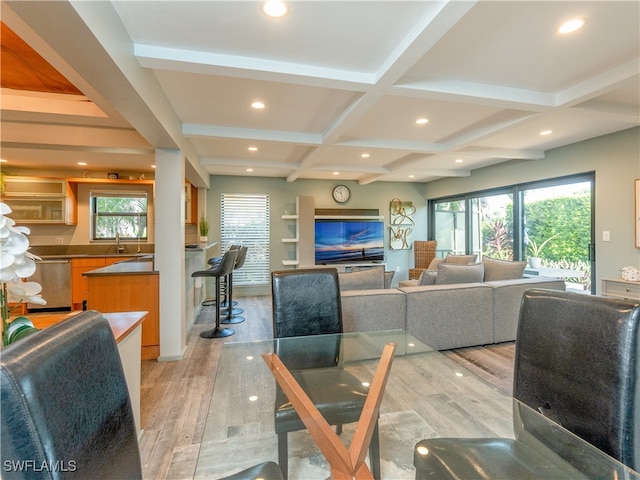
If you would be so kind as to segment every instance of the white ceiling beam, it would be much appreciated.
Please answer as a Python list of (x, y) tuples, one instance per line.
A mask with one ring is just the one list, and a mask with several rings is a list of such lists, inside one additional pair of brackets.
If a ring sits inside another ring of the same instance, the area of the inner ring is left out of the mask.
[(545, 150), (515, 149), (498, 148), (488, 147), (483, 147), (473, 146), (459, 150), (456, 152), (465, 156), (478, 157), (490, 157), (502, 159), (538, 160), (545, 158)]
[(596, 105), (591, 104), (587, 107), (574, 107), (569, 111), (585, 116), (602, 119), (606, 117), (607, 119), (619, 122), (628, 123), (632, 126), (640, 124), (640, 116), (637, 110), (632, 107), (616, 105), (610, 105), (604, 106), (596, 104)]
[(5, 148), (28, 149), (32, 150), (81, 152), (135, 155), (153, 155), (156, 149), (150, 148), (119, 147), (113, 146), (106, 146), (79, 144), (64, 144), (62, 143), (56, 144), (37, 142), (38, 143), (28, 142), (14, 142), (0, 141), (0, 147)]
[(427, 98), (445, 101), (453, 101), (478, 105), (538, 112), (547, 110), (555, 106), (556, 98), (553, 92), (542, 92), (510, 87), (452, 80), (434, 80), (413, 83), (409, 82), (396, 85), (390, 93), (405, 96), (411, 96), (419, 98)]
[(298, 164), (286, 163), (288, 162), (267, 161), (261, 161), (245, 159), (223, 158), (205, 157), (201, 157), (201, 163), (206, 166), (227, 166), (259, 168), (266, 168), (289, 169), (295, 168)]
[(365, 167), (357, 165), (352, 166), (344, 165), (315, 165), (308, 168), (307, 171), (330, 171), (349, 172), (379, 174), (385, 174), (390, 172), (386, 168), (382, 167)]
[(637, 57), (629, 61), (610, 70), (590, 78), (576, 85), (570, 87), (556, 94), (556, 105), (565, 107), (576, 105), (613, 90), (617, 88), (630, 80), (637, 79), (640, 71), (640, 58)]
[(442, 153), (446, 150), (445, 146), (439, 143), (405, 141), (388, 139), (346, 139), (336, 143), (337, 146), (343, 146), (363, 148), (380, 149), (388, 149), (405, 151), (410, 152), (417, 152), (427, 154), (431, 154)]
[(318, 67), (314, 65), (275, 61), (259, 58), (228, 55), (210, 52), (206, 52), (139, 44), (134, 44), (134, 54), (142, 67), (146, 68), (191, 73), (239, 77), (250, 79), (265, 80), (302, 85), (361, 91), (366, 89), (375, 82), (374, 75), (364, 72), (358, 72)]
[(210, 125), (192, 124), (183, 124), (182, 129), (182, 134), (191, 138), (228, 138), (252, 140), (261, 140), (266, 141), (295, 143), (303, 145), (319, 145), (323, 137), (319, 134), (307, 134), (303, 133), (243, 128), (226, 127)]

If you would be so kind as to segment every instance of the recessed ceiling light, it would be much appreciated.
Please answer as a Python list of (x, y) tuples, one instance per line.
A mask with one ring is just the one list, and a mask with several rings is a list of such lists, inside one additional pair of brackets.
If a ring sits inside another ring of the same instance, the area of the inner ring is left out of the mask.
[(370, 158), (370, 154), (368, 153), (362, 153), (361, 156), (361, 158)]
[(150, 168), (155, 169), (156, 167), (156, 165), (154, 164), (150, 166), (152, 167)]
[(77, 162), (77, 165), (81, 166), (85, 166), (88, 164), (85, 162)]
[(428, 119), (423, 117), (422, 118), (418, 118), (415, 123), (419, 125), (423, 125), (427, 123), (428, 123)]
[(585, 22), (583, 19), (572, 19), (562, 24), (558, 30), (559, 33), (563, 34), (567, 34), (572, 33), (578, 30), (584, 26)]
[(251, 107), (255, 109), (263, 109), (265, 108), (265, 104), (263, 102), (259, 101), (255, 101), (251, 103)]
[(407, 177), (411, 178), (415, 178), (415, 175), (413, 174), (411, 174)]
[(459, 158), (454, 161), (457, 163), (463, 163), (464, 161), (463, 159)]
[(288, 12), (288, 7), (284, 2), (276, 0), (269, 0), (263, 4), (262, 9), (265, 14), (271, 17), (280, 17), (285, 16)]
[(254, 171), (253, 168), (247, 168), (246, 171), (249, 172), (253, 172)]
[(338, 175), (341, 173), (337, 171), (335, 171), (334, 170), (333, 175)]
[(254, 152), (258, 151), (258, 148), (254, 146), (250, 146), (249, 148), (248, 146), (248, 151)]
[(0, 159), (1, 164), (2, 163), (7, 162), (7, 160), (5, 159)]
[(540, 132), (540, 135), (544, 136), (549, 135), (553, 133), (552, 130), (544, 130)]

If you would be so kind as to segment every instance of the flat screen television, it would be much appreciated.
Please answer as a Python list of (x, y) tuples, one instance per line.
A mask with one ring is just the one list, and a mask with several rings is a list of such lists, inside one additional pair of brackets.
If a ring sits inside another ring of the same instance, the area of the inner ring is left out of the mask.
[(316, 265), (355, 262), (371, 262), (384, 260), (384, 225), (381, 221), (336, 220), (315, 220), (315, 261)]

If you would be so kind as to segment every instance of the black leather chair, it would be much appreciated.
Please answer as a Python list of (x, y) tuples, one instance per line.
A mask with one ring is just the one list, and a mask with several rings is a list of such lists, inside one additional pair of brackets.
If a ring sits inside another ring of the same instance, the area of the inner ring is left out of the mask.
[(0, 364), (1, 378), (1, 450), (3, 479), (53, 478), (58, 479), (142, 479), (142, 473), (136, 428), (124, 374), (116, 343), (107, 320), (98, 312), (86, 311), (16, 342), (3, 350)]
[(282, 473), (277, 463), (268, 461), (254, 466), (218, 480), (283, 480)]
[(192, 277), (213, 277), (215, 280), (215, 301), (213, 304), (215, 307), (215, 328), (201, 332), (200, 335), (203, 338), (222, 338), (233, 335), (235, 333), (234, 329), (221, 327), (221, 293), (220, 289), (221, 283), (221, 279), (230, 274), (234, 267), (238, 251), (229, 249), (225, 253), (220, 262), (208, 269), (203, 271), (197, 271), (192, 273)]
[[(333, 268), (303, 269), (272, 272), (273, 333), (276, 345), (275, 350), (301, 386), (315, 384), (313, 392), (304, 389), (329, 424), (336, 425), (339, 434), (342, 424), (356, 423), (359, 419), (368, 391), (357, 378), (340, 368), (336, 368), (339, 359), (340, 345), (338, 340), (322, 345), (319, 350), (310, 348), (301, 355), (285, 351), (277, 339), (287, 337), (342, 333), (343, 329), (341, 302), (337, 270)], [(275, 409), (275, 430), (278, 435), (278, 461), (285, 479), (288, 475), (288, 432), (303, 430), (305, 426), (282, 391), (277, 387)], [(377, 420), (369, 451), (371, 472), (376, 480), (380, 478), (378, 425)]]
[[(530, 290), (525, 292), (521, 308), (517, 335), (514, 375), (514, 397), (636, 471), (640, 465), (640, 303), (582, 294), (549, 290)], [(600, 464), (590, 456), (573, 450), (556, 435), (549, 435), (546, 428), (523, 408), (514, 408), (514, 423), (515, 439), (474, 439), (446, 438), (422, 440), (415, 446), (414, 459), (417, 479), (438, 478), (548, 478), (555, 470), (556, 478), (569, 478), (560, 469), (574, 469), (589, 478), (625, 478), (623, 474)], [(554, 464), (540, 458), (539, 451), (551, 451), (562, 460)], [(540, 465), (547, 465), (548, 470), (542, 471)]]

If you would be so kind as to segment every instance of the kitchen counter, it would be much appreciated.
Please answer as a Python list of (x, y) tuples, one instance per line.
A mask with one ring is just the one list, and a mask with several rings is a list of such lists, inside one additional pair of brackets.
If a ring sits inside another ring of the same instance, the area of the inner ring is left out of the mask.
[(116, 258), (131, 257), (131, 258), (146, 257), (154, 254), (146, 253), (139, 253), (131, 254), (127, 253), (117, 254), (102, 254), (80, 253), (73, 254), (52, 254), (36, 255), (44, 260), (70, 259), (77, 258), (90, 258), (94, 257), (107, 258)]
[(99, 268), (85, 272), (82, 275), (87, 277), (113, 275), (121, 275), (125, 274), (130, 275), (159, 275), (158, 271), (154, 270), (154, 262), (150, 261), (126, 261)]
[(200, 244), (189, 244), (185, 245), (185, 248), (186, 252), (200, 252), (205, 251), (216, 246), (218, 242), (214, 242), (209, 244), (204, 245)]
[[(143, 322), (147, 312), (119, 312), (117, 313), (107, 313), (103, 314), (108, 321), (117, 343), (122, 341), (138, 326)], [(29, 314), (28, 317), (33, 323), (35, 327), (41, 330), (83, 312), (79, 311), (72, 312), (56, 313), (43, 313)]]

